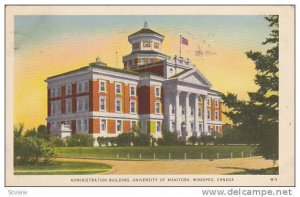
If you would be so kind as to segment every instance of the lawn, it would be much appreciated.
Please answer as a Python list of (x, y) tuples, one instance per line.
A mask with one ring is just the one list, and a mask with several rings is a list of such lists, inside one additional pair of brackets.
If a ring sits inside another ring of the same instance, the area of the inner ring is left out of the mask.
[(232, 156), (233, 158), (248, 157), (251, 155), (254, 155), (255, 147), (251, 146), (241, 145), (228, 145), (226, 146), (170, 146), (148, 147), (60, 147), (56, 149), (57, 155), (59, 157), (85, 158), (106, 159), (145, 159), (143, 160), (152, 159), (169, 159), (169, 154), (171, 159), (216, 159), (229, 158)]
[(33, 165), (30, 164), (18, 165), (14, 167), (14, 174), (17, 175), (62, 175), (81, 174), (96, 174), (105, 172), (113, 168), (109, 165), (105, 164), (94, 163), (78, 162), (68, 162), (56, 161), (52, 161), (48, 164), (44, 164), (43, 162), (38, 162), (37, 164)]

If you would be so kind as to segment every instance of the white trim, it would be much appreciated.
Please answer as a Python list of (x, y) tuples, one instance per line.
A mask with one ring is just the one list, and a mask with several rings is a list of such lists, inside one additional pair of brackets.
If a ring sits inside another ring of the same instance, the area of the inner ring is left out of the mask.
[[(68, 95), (66, 96), (71, 95), (72, 95), (73, 91), (72, 93), (72, 83), (66, 83), (65, 86), (65, 95)], [(68, 93), (68, 87), (70, 87), (70, 93)]]
[[(156, 133), (161, 133), (162, 131), (162, 121), (158, 120), (157, 122), (156, 120), (156, 129), (155, 127)], [(159, 124), (159, 130), (157, 130), (158, 126), (158, 122)]]
[[(136, 96), (137, 94), (137, 86), (135, 85), (130, 85), (130, 96)], [(134, 94), (131, 94), (131, 88), (134, 88)]]
[[(155, 104), (155, 114), (161, 114), (161, 103), (156, 101)], [(159, 104), (159, 113), (157, 113), (156, 108), (157, 110), (156, 105)]]
[[(155, 86), (155, 97), (157, 98), (161, 98), (161, 87), (159, 86)], [(158, 90), (158, 96), (157, 93), (157, 88)]]
[[(115, 112), (118, 113), (123, 113), (122, 110), (122, 99), (120, 98), (115, 98)], [(120, 101), (120, 111), (117, 111), (117, 101)]]
[[(116, 132), (116, 134), (124, 132), (123, 131), (123, 120), (121, 119), (117, 119), (115, 122), (116, 126), (115, 124)], [(122, 122), (121, 123), (119, 132), (118, 129), (117, 131), (118, 126), (118, 121)]]
[[(118, 82), (115, 82), (115, 94), (118, 95), (122, 95), (122, 83)], [(120, 93), (117, 93), (117, 86), (121, 87), (120, 88)]]
[[(105, 92), (107, 92), (106, 87), (106, 80), (99, 80), (99, 92), (107, 93)], [(104, 90), (101, 90), (101, 83), (104, 83)]]
[[(106, 107), (107, 103), (106, 96), (99, 96), (99, 111), (104, 112), (108, 111), (107, 110), (107, 105)], [(105, 100), (104, 105), (104, 109), (101, 109), (101, 99), (104, 99)]]
[[(135, 100), (130, 100), (129, 109), (130, 107), (130, 114), (136, 114), (137, 112), (137, 105)], [(131, 111), (131, 104), (134, 103), (134, 112)]]
[[(76, 94), (80, 93), (84, 93), (89, 92), (89, 81), (87, 80), (83, 80), (76, 82)], [(79, 91), (79, 88), (81, 84), (81, 91)]]
[[(101, 135), (101, 132), (103, 132), (107, 133), (107, 119), (105, 118), (100, 118), (100, 131), (99, 131)], [(105, 122), (105, 130), (102, 130), (102, 120), (106, 121)]]
[[(65, 100), (65, 113), (68, 114), (69, 114), (73, 112), (72, 108), (73, 104), (72, 102), (73, 102), (72, 98), (68, 98), (66, 99)], [(67, 111), (68, 107), (67, 106), (68, 101), (70, 101), (70, 111)]]
[(131, 123), (135, 122), (137, 127), (138, 127), (138, 120), (130, 120), (130, 128), (132, 129), (133, 128), (133, 124)]

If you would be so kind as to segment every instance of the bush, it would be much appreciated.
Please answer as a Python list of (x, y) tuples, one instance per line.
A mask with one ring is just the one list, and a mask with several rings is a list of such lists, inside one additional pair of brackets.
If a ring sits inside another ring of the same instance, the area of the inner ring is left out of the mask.
[(97, 140), (99, 147), (103, 146), (101, 145), (106, 145), (107, 147), (108, 144), (107, 139), (104, 137), (98, 137)]
[(176, 132), (164, 131), (162, 133), (162, 138), (160, 138), (157, 140), (157, 144), (163, 146), (176, 146), (176, 145), (178, 146), (185, 145), (185, 143), (186, 143), (184, 138), (179, 138), (177, 133)]
[(116, 141), (118, 146), (131, 146), (132, 142), (133, 144), (134, 138), (134, 133), (130, 132), (126, 133), (122, 133), (117, 136)]
[(106, 145), (109, 145), (109, 142), (111, 146), (113, 146), (117, 145), (117, 138), (115, 137), (107, 137), (106, 140)]
[(56, 147), (65, 147), (66, 145), (67, 144), (63, 141), (65, 140), (63, 140), (58, 136), (51, 136), (50, 139), (50, 143)]
[(205, 145), (213, 143), (215, 143), (215, 138), (211, 135), (203, 134), (199, 137), (198, 138), (198, 145)]
[(136, 134), (135, 134), (133, 142), (134, 146), (150, 146), (150, 136), (148, 134), (138, 133)]
[(195, 145), (198, 141), (197, 137), (196, 136), (192, 136), (188, 138), (188, 142), (193, 145)]
[(80, 146), (83, 147), (92, 147), (94, 143), (94, 139), (93, 136), (88, 134), (79, 132), (72, 136), (68, 137), (67, 136), (66, 142), (67, 146), (72, 147)]
[(14, 140), (14, 149), (15, 165), (17, 162), (17, 157), (21, 163), (30, 163), (34, 164), (37, 163), (40, 158), (43, 158), (44, 162), (48, 164), (49, 160), (55, 156), (55, 153), (53, 145), (48, 141), (42, 138), (39, 138), (35, 136), (23, 137), (25, 136), (21, 136), (19, 137), (15, 137)]

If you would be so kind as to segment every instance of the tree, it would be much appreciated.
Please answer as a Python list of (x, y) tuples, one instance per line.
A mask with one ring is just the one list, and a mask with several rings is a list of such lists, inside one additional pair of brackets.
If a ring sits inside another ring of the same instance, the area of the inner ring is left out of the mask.
[(247, 57), (255, 63), (255, 68), (257, 72), (254, 82), (258, 86), (258, 90), (255, 92), (248, 92), (249, 100), (239, 100), (235, 94), (229, 93), (227, 95), (223, 95), (224, 104), (229, 108), (230, 112), (224, 112), (224, 114), (230, 118), (233, 122), (242, 132), (243, 137), (251, 139), (252, 142), (259, 144), (257, 152), (267, 159), (278, 160), (278, 108), (279, 66), (279, 62), (278, 58), (279, 54), (279, 16), (273, 15), (265, 18), (269, 23), (269, 25), (272, 29), (270, 35), (262, 44), (271, 46), (272, 47), (265, 52), (256, 52), (250, 51), (246, 53)]

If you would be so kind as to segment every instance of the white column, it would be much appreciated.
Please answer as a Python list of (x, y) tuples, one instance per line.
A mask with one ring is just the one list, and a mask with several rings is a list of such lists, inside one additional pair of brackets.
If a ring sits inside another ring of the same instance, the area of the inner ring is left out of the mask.
[(203, 131), (207, 133), (208, 132), (207, 121), (207, 96), (203, 96)]
[(190, 115), (189, 99), (190, 93), (186, 93), (185, 108), (185, 117), (186, 131), (189, 137), (190, 135), (191, 137), (191, 128), (189, 119)]
[(179, 133), (180, 133), (181, 129), (180, 114), (180, 108), (179, 99), (180, 91), (178, 91), (176, 92), (175, 105), (175, 124), (176, 126), (175, 131)]
[(199, 100), (199, 95), (197, 94), (195, 94), (194, 113), (194, 130), (197, 134), (198, 136), (199, 131), (198, 117), (199, 119), (198, 115), (198, 112), (199, 108), (198, 104)]

